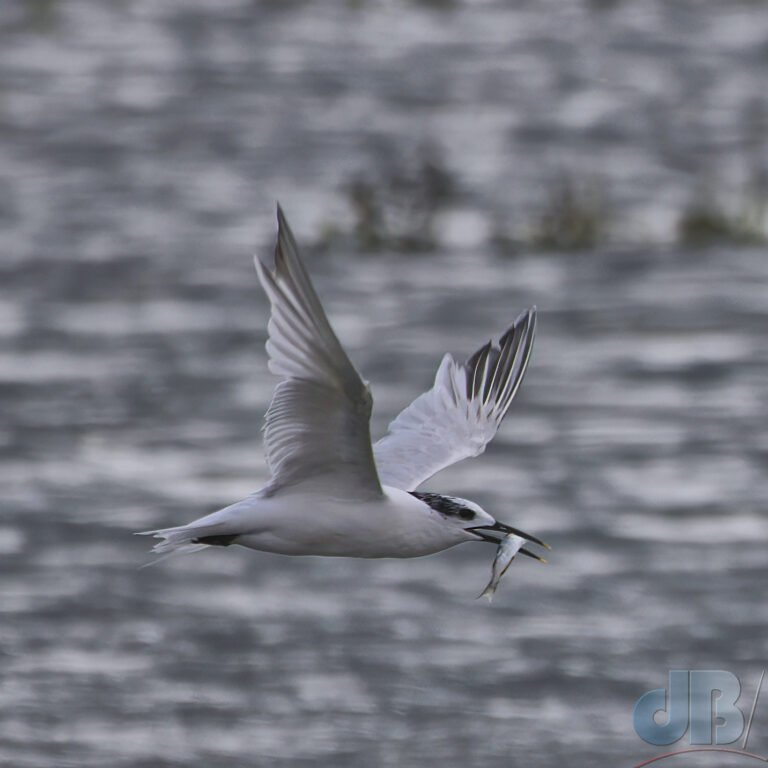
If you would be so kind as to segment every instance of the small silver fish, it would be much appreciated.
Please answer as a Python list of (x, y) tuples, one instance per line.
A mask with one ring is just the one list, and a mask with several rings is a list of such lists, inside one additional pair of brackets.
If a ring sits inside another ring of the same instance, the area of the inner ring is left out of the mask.
[(514, 534), (509, 534), (500, 541), (492, 566), (492, 573), (491, 578), (483, 591), (477, 598), (485, 597), (491, 602), (501, 579), (509, 567), (512, 561), (525, 542), (523, 538)]

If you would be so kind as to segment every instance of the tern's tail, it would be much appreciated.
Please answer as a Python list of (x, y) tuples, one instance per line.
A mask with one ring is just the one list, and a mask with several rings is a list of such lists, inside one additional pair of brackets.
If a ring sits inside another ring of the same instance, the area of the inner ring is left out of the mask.
[(221, 535), (222, 524), (201, 525), (193, 523), (189, 525), (163, 529), (140, 532), (136, 535), (145, 535), (160, 539), (153, 547), (152, 552), (164, 556), (155, 560), (152, 564), (171, 555), (194, 552), (215, 544), (230, 544), (237, 537), (233, 535)]
[(138, 534), (152, 536), (160, 540), (151, 551), (164, 557), (179, 553), (189, 553), (211, 546), (227, 546), (233, 543), (245, 532), (254, 530), (256, 517), (256, 509), (261, 502), (259, 494), (254, 495), (229, 506), (211, 513), (186, 525), (156, 530), (145, 531)]

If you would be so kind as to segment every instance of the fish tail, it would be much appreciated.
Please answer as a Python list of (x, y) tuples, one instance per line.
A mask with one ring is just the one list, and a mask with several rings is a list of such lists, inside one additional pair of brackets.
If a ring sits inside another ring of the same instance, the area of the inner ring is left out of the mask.
[(489, 584), (483, 591), (483, 592), (478, 595), (476, 599), (484, 597), (488, 599), (489, 603), (493, 601), (493, 598), (496, 590), (493, 586)]

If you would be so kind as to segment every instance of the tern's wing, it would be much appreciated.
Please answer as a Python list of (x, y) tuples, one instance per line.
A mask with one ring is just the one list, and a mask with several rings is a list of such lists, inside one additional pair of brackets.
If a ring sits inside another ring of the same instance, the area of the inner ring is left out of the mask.
[(372, 399), (368, 387), (350, 361), (332, 329), (299, 256), (296, 243), (281, 209), (278, 207), (278, 236), (273, 269), (255, 259), (258, 275), (271, 303), (267, 347), (270, 371), (284, 379), (276, 387), (266, 415), (265, 430), (266, 458), (273, 477), (264, 492), (272, 493), (287, 486), (302, 484), (309, 489), (326, 491), (339, 498), (362, 499), (382, 494), (373, 458), (369, 427)]
[(374, 445), (374, 454), (381, 482), (410, 492), (438, 471), (463, 459), (479, 455), (494, 436), (516, 393), (525, 373), (533, 343), (535, 327), (535, 307), (520, 315), (495, 346), (490, 341), (476, 352), (463, 364), (457, 364), (450, 355), (445, 355), (437, 372), (433, 388), (424, 393), (399, 414), (389, 426), (389, 433)]

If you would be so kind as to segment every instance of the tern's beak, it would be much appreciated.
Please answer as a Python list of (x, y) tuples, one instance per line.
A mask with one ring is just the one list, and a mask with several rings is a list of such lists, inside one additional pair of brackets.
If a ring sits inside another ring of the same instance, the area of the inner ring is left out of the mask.
[(468, 529), (482, 540), (497, 544), (501, 539), (490, 534), (497, 533), (505, 535), (514, 534), (534, 543), (538, 544), (549, 550), (551, 547), (538, 538), (506, 524), (496, 521), (493, 525), (487, 526), (479, 526)]

